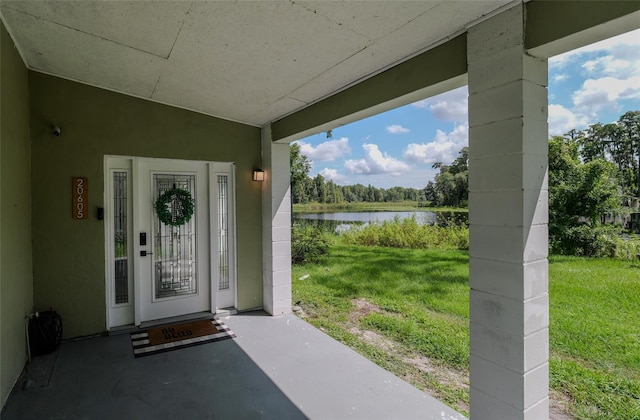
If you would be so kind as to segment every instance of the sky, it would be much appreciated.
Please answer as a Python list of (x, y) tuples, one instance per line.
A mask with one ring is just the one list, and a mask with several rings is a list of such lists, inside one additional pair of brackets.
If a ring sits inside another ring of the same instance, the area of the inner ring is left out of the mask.
[[(468, 90), (466, 86), (331, 130), (331, 139), (324, 132), (298, 141), (302, 153), (308, 157), (312, 165), (310, 176), (314, 177), (319, 173), (341, 185), (362, 184), (385, 188), (396, 186), (424, 188), (438, 171), (431, 168), (434, 162), (452, 163), (461, 148), (468, 145), (467, 102)], [(594, 123), (610, 123), (618, 120), (621, 115), (630, 110), (640, 110), (640, 30), (631, 32), (550, 58), (548, 95), (549, 105), (549, 135), (561, 135), (572, 129), (583, 129)]]

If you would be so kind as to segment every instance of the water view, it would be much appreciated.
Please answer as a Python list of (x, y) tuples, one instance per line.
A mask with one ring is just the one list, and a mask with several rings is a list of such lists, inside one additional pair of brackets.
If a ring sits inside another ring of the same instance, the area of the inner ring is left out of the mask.
[(438, 225), (440, 226), (468, 224), (468, 213), (464, 212), (442, 212), (420, 211), (368, 211), (364, 212), (333, 212), (311, 213), (294, 213), (294, 223), (304, 223), (324, 228), (326, 230), (342, 232), (349, 229), (354, 225), (366, 225), (372, 223), (382, 223), (386, 221), (392, 221), (397, 218), (401, 220), (410, 218), (414, 218), (419, 225)]
[(392, 221), (397, 217), (402, 220), (408, 218), (415, 217), (416, 221), (421, 225), (426, 224), (437, 224), (437, 218), (436, 213), (428, 211), (424, 212), (398, 211), (383, 211), (381, 212), (344, 212), (322, 213), (303, 213), (294, 215), (294, 219), (319, 220), (333, 221), (345, 223), (381, 223), (385, 221)]

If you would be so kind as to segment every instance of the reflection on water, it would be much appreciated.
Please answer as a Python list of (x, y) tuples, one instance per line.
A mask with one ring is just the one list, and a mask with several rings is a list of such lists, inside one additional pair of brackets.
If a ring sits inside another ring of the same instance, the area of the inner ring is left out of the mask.
[(365, 225), (371, 223), (382, 223), (386, 221), (392, 221), (399, 217), (400, 220), (415, 217), (416, 222), (420, 225), (436, 225), (443, 226), (468, 224), (468, 213), (464, 212), (439, 212), (437, 213), (428, 211), (424, 212), (400, 211), (385, 211), (381, 212), (350, 212), (298, 213), (294, 214), (294, 222), (314, 226), (326, 231), (341, 233), (348, 230), (354, 225)]
[(414, 217), (419, 224), (435, 224), (437, 221), (435, 212), (419, 212), (397, 211), (385, 211), (383, 212), (346, 212), (324, 213), (312, 213), (298, 214), (294, 215), (294, 219), (327, 220), (346, 222), (375, 223), (381, 223), (385, 221), (392, 221), (397, 217), (403, 219)]

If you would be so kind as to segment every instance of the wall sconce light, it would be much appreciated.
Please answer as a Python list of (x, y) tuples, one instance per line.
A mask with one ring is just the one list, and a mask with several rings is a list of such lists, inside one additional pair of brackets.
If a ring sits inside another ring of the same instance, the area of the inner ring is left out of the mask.
[(255, 169), (253, 172), (253, 181), (264, 181), (265, 174), (263, 170), (261, 169)]

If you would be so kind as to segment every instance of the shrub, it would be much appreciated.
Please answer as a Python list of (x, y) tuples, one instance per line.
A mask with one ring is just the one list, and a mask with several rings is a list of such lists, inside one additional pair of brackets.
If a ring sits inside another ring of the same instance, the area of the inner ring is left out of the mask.
[(437, 225), (441, 227), (456, 226), (469, 226), (469, 213), (460, 211), (441, 211), (436, 213)]
[(617, 253), (617, 248), (619, 241), (620, 228), (614, 225), (598, 226), (590, 226), (586, 224), (575, 226), (570, 226), (562, 228), (556, 228), (550, 225), (550, 244), (551, 252), (556, 254), (595, 257), (615, 257)]
[(328, 252), (329, 246), (329, 236), (319, 228), (307, 225), (302, 226), (298, 224), (294, 224), (292, 230), (291, 250), (292, 262), (294, 264), (316, 263), (324, 258)]
[(426, 249), (432, 248), (449, 249), (469, 249), (469, 229), (465, 226), (453, 226), (443, 227), (427, 225), (419, 225), (414, 217), (401, 220), (397, 218), (392, 221), (386, 221), (381, 224), (370, 224), (360, 229), (351, 229), (343, 235), (344, 239), (348, 243), (369, 246), (377, 246), (401, 248)]
[(640, 262), (640, 236), (631, 236), (623, 238), (619, 236), (616, 240), (616, 247), (615, 256), (618, 258), (630, 260), (634, 262)]

